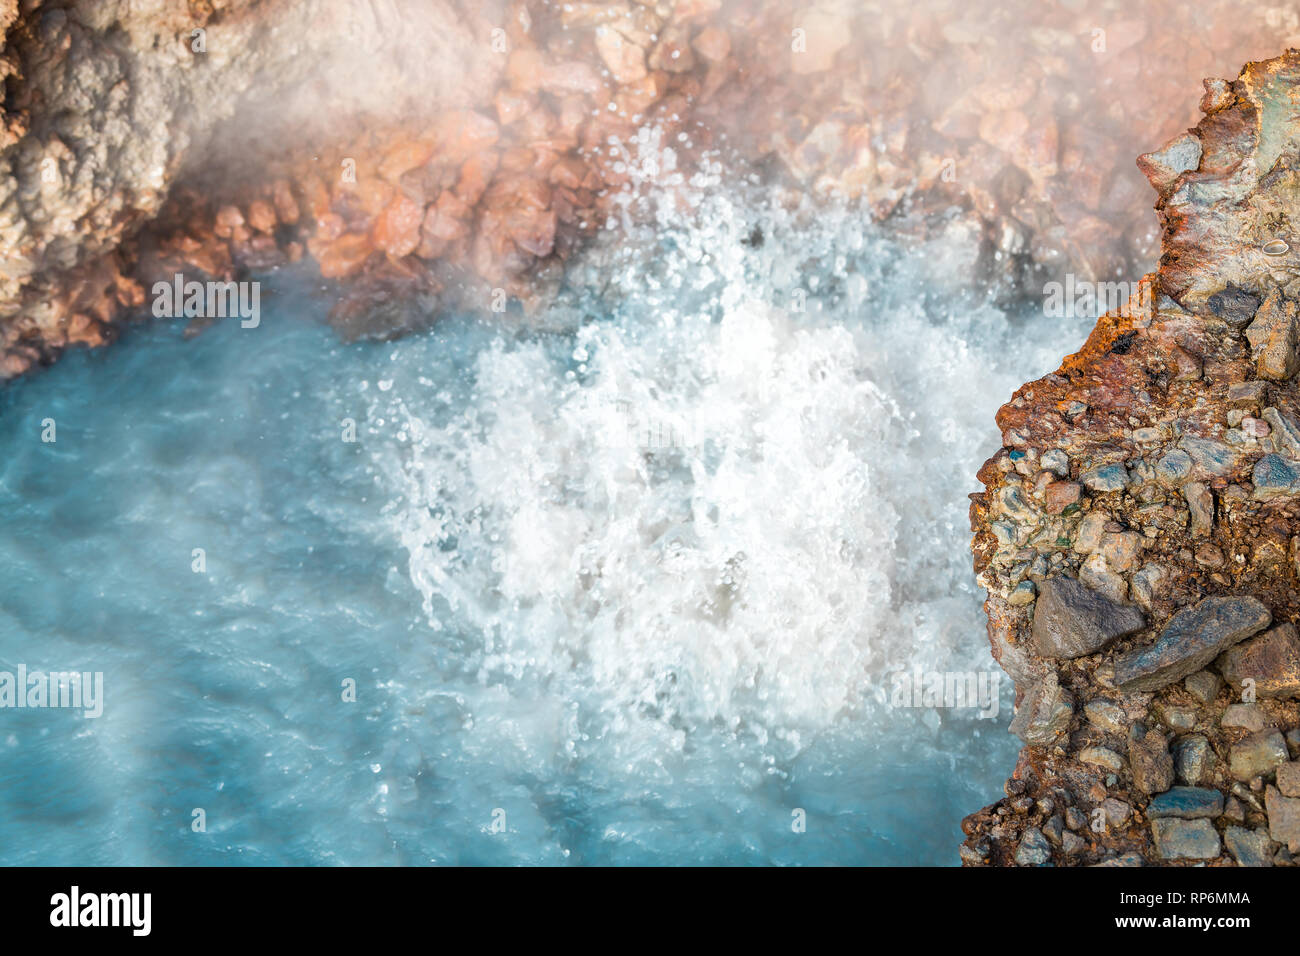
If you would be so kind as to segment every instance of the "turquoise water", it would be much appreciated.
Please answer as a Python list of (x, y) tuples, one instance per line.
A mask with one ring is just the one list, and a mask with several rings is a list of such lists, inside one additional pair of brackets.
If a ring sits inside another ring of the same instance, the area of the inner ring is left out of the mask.
[[(8, 864), (954, 864), (960, 817), (995, 799), (1014, 758), (1008, 681), (995, 719), (978, 720), (972, 710), (889, 707), (889, 674), (902, 670), (992, 671), (967, 555), (966, 494), (990, 445), (992, 412), (1019, 381), (1049, 365), (1062, 329), (1015, 324), (991, 308), (936, 313), (907, 293), (928, 258), (870, 248), (838, 227), (822, 230), (825, 306), (794, 314), (769, 304), (782, 247), (774, 238), (757, 251), (746, 227), (713, 235), (710, 273), (683, 240), (672, 270), (629, 269), (615, 306), (553, 314), (555, 332), (523, 335), (518, 317), (449, 318), (426, 336), (344, 346), (319, 322), (330, 302), (299, 275), (266, 277), (258, 329), (225, 320), (189, 342), (178, 324), (140, 324), (111, 349), (78, 353), (0, 392), (0, 668), (103, 672), (104, 715), (91, 720), (72, 710), (0, 710), (0, 862)], [(837, 274), (866, 277), (832, 296)], [(56, 442), (41, 441), (44, 419), (56, 422)]]

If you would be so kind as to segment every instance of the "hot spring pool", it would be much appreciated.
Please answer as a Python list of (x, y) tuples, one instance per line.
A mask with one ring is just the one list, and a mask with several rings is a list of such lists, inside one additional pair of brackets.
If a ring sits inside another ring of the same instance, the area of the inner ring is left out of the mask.
[[(0, 394), (0, 668), (103, 672), (103, 716), (53, 709), (0, 709), (0, 862), (7, 864), (955, 864), (960, 818), (994, 799), (1014, 760), (1009, 681), (1001, 681), (998, 716), (980, 720), (975, 710), (890, 707), (892, 673), (993, 671), (969, 560), (966, 495), (996, 439), (991, 415), (1019, 382), (1048, 370), (1084, 330), (945, 300), (941, 278), (971, 255), (969, 236), (906, 250), (864, 234), (851, 216), (799, 232), (768, 223), (762, 242), (738, 212), (697, 231), (665, 232), (653, 264), (606, 263), (604, 296), (542, 318), (549, 331), (525, 335), (519, 317), (449, 318), (427, 334), (392, 343), (343, 345), (318, 320), (330, 306), (304, 274), (265, 276), (259, 328), (228, 320), (187, 342), (178, 323), (141, 324), (110, 350), (77, 352)], [(41, 441), (44, 420), (55, 420), (57, 441)]]

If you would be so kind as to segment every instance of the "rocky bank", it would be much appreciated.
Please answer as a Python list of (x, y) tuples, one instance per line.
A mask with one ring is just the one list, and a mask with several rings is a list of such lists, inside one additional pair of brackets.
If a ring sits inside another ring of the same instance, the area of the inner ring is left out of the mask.
[(978, 9), (957, 0), (900, 5), (870, 0), (595, 0), (584, 2), (417, 0), (0, 0), (0, 64), (5, 84), (0, 154), (0, 374), (8, 378), (54, 359), (69, 345), (102, 345), (124, 321), (148, 316), (152, 283), (183, 271), (187, 278), (236, 278), (307, 258), (339, 292), (332, 320), (346, 337), (395, 335), (427, 324), (448, 308), (498, 309), (512, 302), (534, 312), (562, 290), (573, 253), (599, 234), (617, 243), (621, 226), (647, 213), (636, 197), (639, 183), (670, 191), (706, 155), (799, 197), (840, 198), (891, 229), (923, 237), (957, 226), (983, 237), (977, 280), (1009, 294), (1040, 288), (1044, 278), (1068, 270), (1090, 279), (1124, 278), (1150, 266), (1158, 245), (1130, 144), (1170, 135), (1193, 118), (1170, 107), (1218, 63), (1265, 55), (1300, 34), (1300, 18), (1267, 3), (1150, 4), (1137, 14), (1123, 1), (1004, 2)]
[(1102, 317), (1082, 349), (1051, 374), (1023, 386), (997, 415), (1003, 446), (979, 471), (985, 490), (972, 496), (975, 568), (987, 591), (988, 632), (994, 655), (1016, 684), (1017, 710), (1010, 728), (1026, 742), (1001, 800), (965, 819), (961, 856), (966, 865), (1295, 865), (1300, 849), (1300, 460), (1300, 277), (1300, 126), (1291, 105), (1300, 94), (1300, 52), (1248, 64), (1235, 81), (1207, 80), (1200, 123), (1138, 161), (1158, 195), (1162, 256), (1126, 307)]

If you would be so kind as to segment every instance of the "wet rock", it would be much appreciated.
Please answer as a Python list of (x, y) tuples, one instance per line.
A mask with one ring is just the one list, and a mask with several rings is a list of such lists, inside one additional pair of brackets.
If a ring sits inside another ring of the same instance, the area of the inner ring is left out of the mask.
[(1109, 464), (1095, 467), (1088, 470), (1081, 474), (1080, 479), (1084, 486), (1095, 492), (1103, 493), (1108, 492), (1121, 491), (1128, 485), (1130, 477), (1126, 468), (1120, 464)]
[(707, 27), (699, 32), (693, 40), (693, 45), (696, 51), (706, 60), (716, 63), (720, 63), (726, 59), (731, 49), (730, 39), (726, 32), (716, 27)]
[(1036, 599), (1036, 587), (1032, 580), (1023, 580), (1008, 594), (1007, 601), (1011, 606), (1027, 606), (1034, 603)]
[(1240, 867), (1267, 867), (1273, 865), (1272, 841), (1265, 830), (1253, 830), (1235, 826), (1229, 826), (1224, 830), (1223, 837), (1224, 845)]
[(1128, 724), (1123, 708), (1113, 702), (1102, 699), (1097, 699), (1089, 702), (1084, 708), (1085, 717), (1092, 724), (1105, 732), (1120, 735), (1126, 732)]
[(1276, 774), (1276, 780), (1277, 786), (1282, 795), (1292, 797), (1300, 797), (1300, 762), (1288, 762), (1278, 767)]
[(1133, 633), (1145, 627), (1145, 618), (1135, 607), (1114, 601), (1076, 580), (1063, 575), (1054, 575), (1041, 582), (1030, 636), (1039, 655), (1053, 658), (1073, 658), (1094, 653), (1119, 638)]
[(1300, 457), (1300, 423), (1292, 414), (1274, 407), (1266, 407), (1262, 414), (1269, 427), (1267, 434), (1272, 436), (1275, 449), (1293, 460)]
[(1234, 329), (1241, 329), (1250, 324), (1259, 307), (1260, 300), (1249, 292), (1230, 283), (1225, 289), (1210, 296), (1207, 302), (1211, 311)]
[(1239, 703), (1230, 705), (1226, 708), (1220, 721), (1220, 725), (1227, 729), (1242, 729), (1255, 732), (1265, 729), (1268, 723), (1263, 711), (1254, 703), (1243, 704)]
[(367, 236), (358, 234), (346, 234), (321, 247), (313, 249), (322, 276), (326, 278), (341, 278), (357, 274), (374, 250)]
[(1195, 726), (1197, 721), (1197, 711), (1193, 708), (1175, 706), (1165, 702), (1160, 705), (1158, 711), (1161, 718), (1165, 724), (1175, 731), (1184, 732), (1192, 730)]
[(1015, 854), (1015, 860), (1018, 866), (1042, 866), (1048, 864), (1051, 859), (1051, 847), (1047, 839), (1040, 829), (1031, 826), (1025, 830), (1017, 846)]
[(1107, 521), (1106, 516), (1100, 512), (1091, 512), (1082, 519), (1073, 546), (1075, 551), (1082, 554), (1091, 554), (1100, 548)]
[(1161, 457), (1157, 462), (1155, 470), (1158, 481), (1167, 487), (1175, 487), (1181, 484), (1191, 475), (1194, 465), (1192, 458), (1187, 452), (1176, 449)]
[(1280, 290), (1273, 289), (1247, 329), (1246, 334), (1256, 358), (1258, 375), (1262, 378), (1277, 381), (1286, 381), (1293, 377), (1300, 368), (1300, 325), (1297, 321), (1297, 308), (1295, 303), (1283, 297)]
[(1162, 793), (1152, 799), (1147, 809), (1147, 814), (1150, 818), (1175, 817), (1185, 819), (1214, 819), (1221, 815), (1224, 805), (1224, 796), (1218, 789), (1183, 786), (1179, 786)]
[(1283, 796), (1276, 787), (1270, 786), (1266, 789), (1265, 804), (1268, 818), (1270, 838), (1274, 841), (1286, 845), (1291, 854), (1300, 853), (1300, 799)]
[(1252, 681), (1255, 694), (1261, 698), (1300, 698), (1300, 635), (1293, 624), (1286, 622), (1227, 650), (1216, 660), (1215, 666), (1231, 686), (1240, 691), (1246, 687), (1245, 681)]
[(1213, 530), (1215, 517), (1214, 499), (1208, 485), (1203, 482), (1189, 482), (1183, 488), (1183, 494), (1191, 514), (1191, 533), (1195, 536), (1206, 536)]
[(1200, 670), (1224, 650), (1263, 629), (1272, 619), (1267, 608), (1255, 598), (1217, 596), (1208, 598), (1175, 614), (1152, 645), (1127, 652), (1115, 661), (1115, 684), (1127, 692), (1157, 690)]
[(1067, 508), (1078, 503), (1081, 497), (1082, 489), (1078, 483), (1057, 481), (1049, 484), (1044, 491), (1044, 502), (1046, 512), (1050, 515), (1059, 515)]
[(1167, 142), (1160, 150), (1138, 156), (1137, 165), (1161, 195), (1171, 192), (1178, 177), (1186, 172), (1196, 170), (1199, 165), (1201, 157), (1201, 144), (1199, 139), (1191, 133), (1184, 133)]
[(1108, 748), (1098, 746), (1085, 748), (1079, 752), (1078, 758), (1080, 762), (1090, 764), (1117, 773), (1122, 772), (1125, 763), (1121, 756)]
[(1046, 677), (1035, 683), (1026, 693), (1017, 712), (1010, 723), (1009, 730), (1027, 743), (1042, 746), (1049, 746), (1068, 728), (1073, 715), (1074, 703), (1072, 696), (1060, 687), (1055, 673), (1049, 673)]
[(647, 70), (644, 50), (612, 27), (602, 26), (597, 28), (595, 35), (596, 48), (606, 66), (617, 82), (622, 85), (634, 83), (644, 78), (647, 74)]
[(1268, 775), (1277, 767), (1288, 760), (1288, 753), (1285, 741), (1281, 733), (1276, 730), (1263, 730), (1252, 734), (1230, 748), (1229, 769), (1233, 779), (1244, 782), (1249, 781), (1256, 777)]
[(1284, 458), (1271, 452), (1263, 456), (1255, 465), (1252, 474), (1254, 489), (1253, 497), (1257, 500), (1266, 501), (1281, 497), (1292, 497), (1300, 495), (1300, 462)]
[(807, 74), (824, 72), (834, 67), (836, 54), (848, 44), (852, 36), (850, 22), (837, 12), (814, 8), (804, 12), (796, 18), (795, 28), (803, 31), (803, 49), (794, 49), (790, 57), (791, 69), (796, 74)]
[(1099, 552), (1109, 569), (1121, 574), (1134, 570), (1138, 563), (1143, 543), (1143, 537), (1136, 532), (1129, 531), (1109, 532), (1103, 536)]
[(1183, 738), (1177, 742), (1175, 749), (1176, 776), (1184, 785), (1195, 786), (1208, 779), (1214, 765), (1214, 755), (1207, 738), (1203, 735), (1198, 734)]
[(1227, 477), (1236, 469), (1239, 453), (1230, 446), (1214, 439), (1186, 436), (1180, 442), (1180, 446), (1190, 457), (1193, 463), (1193, 473), (1214, 477)]
[(1164, 733), (1154, 728), (1143, 732), (1141, 725), (1134, 725), (1130, 733), (1129, 744), (1129, 763), (1132, 770), (1135, 786), (1144, 793), (1150, 795), (1164, 792), (1174, 785), (1175, 775), (1173, 757), (1169, 750), (1168, 741)]
[(1202, 704), (1208, 704), (1216, 698), (1222, 683), (1219, 677), (1211, 671), (1202, 670), (1188, 676), (1184, 681), (1184, 685), (1188, 692)]
[(1102, 802), (1101, 806), (1109, 826), (1118, 828), (1127, 825), (1133, 814), (1133, 809), (1129, 804), (1115, 798), (1107, 798)]
[(1185, 820), (1177, 818), (1167, 817), (1152, 820), (1151, 829), (1157, 854), (1164, 860), (1190, 859), (1197, 860), (1208, 860), (1218, 858), (1221, 848), (1220, 837), (1210, 821), (1205, 819)]

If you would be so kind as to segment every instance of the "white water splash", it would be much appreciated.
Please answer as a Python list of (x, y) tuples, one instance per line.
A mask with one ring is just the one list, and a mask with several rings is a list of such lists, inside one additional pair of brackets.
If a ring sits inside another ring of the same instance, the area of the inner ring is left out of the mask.
[[(824, 212), (815, 220), (715, 198), (690, 222), (652, 190), (643, 197), (660, 220), (638, 252), (600, 262), (603, 274), (614, 274), (612, 320), (587, 321), (568, 336), (498, 340), (476, 355), (472, 393), (431, 419), (424, 396), (400, 394), (384, 408), (410, 435), (409, 445), (380, 452), (380, 467), (398, 494), (391, 515), (432, 628), (482, 635), (473, 667), (480, 682), (537, 688), (581, 705), (593, 733), (636, 739), (640, 731), (681, 749), (694, 731), (713, 725), (754, 740), (768, 757), (794, 754), (808, 735), (851, 720), (870, 728), (870, 713), (885, 704), (886, 672), (903, 668), (988, 667), (966, 553), (965, 492), (991, 436), (991, 411), (1010, 390), (1008, 380), (990, 374), (1008, 337), (1007, 318), (990, 307), (930, 316), (906, 284), (935, 276), (927, 256), (889, 262), (853, 214)], [(941, 248), (950, 261), (971, 262), (972, 245), (949, 238)], [(691, 181), (701, 197), (718, 182), (716, 169)], [(765, 236), (796, 233), (799, 243), (754, 240), (755, 222)], [(894, 298), (871, 296), (870, 288), (891, 281)]]

